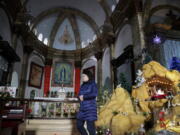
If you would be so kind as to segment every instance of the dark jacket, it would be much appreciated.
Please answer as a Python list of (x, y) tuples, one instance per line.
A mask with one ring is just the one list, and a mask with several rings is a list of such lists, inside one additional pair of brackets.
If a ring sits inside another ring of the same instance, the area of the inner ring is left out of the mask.
[(90, 81), (86, 83), (81, 84), (80, 90), (78, 96), (83, 95), (84, 100), (80, 102), (80, 107), (79, 111), (77, 115), (77, 119), (84, 120), (93, 121), (97, 120), (97, 103), (96, 105), (97, 89), (98, 91), (95, 81)]

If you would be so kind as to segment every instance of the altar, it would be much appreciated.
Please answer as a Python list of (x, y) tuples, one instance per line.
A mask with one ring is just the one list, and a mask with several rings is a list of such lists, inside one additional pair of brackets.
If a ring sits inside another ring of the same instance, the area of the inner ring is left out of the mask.
[(76, 113), (77, 112), (79, 107), (79, 103), (78, 98), (61, 98), (43, 97), (35, 97), (34, 102), (30, 102), (29, 105), (29, 109), (30, 109), (29, 113), (29, 117), (36, 118), (74, 118)]

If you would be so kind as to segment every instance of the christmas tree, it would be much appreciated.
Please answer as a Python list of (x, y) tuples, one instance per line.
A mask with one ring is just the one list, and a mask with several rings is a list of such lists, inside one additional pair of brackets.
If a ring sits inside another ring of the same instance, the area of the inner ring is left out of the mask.
[(124, 73), (120, 73), (119, 75), (119, 79), (118, 84), (121, 84), (121, 87), (127, 90), (129, 91), (127, 92), (131, 92), (131, 88), (128, 82), (127, 81), (125, 76)]

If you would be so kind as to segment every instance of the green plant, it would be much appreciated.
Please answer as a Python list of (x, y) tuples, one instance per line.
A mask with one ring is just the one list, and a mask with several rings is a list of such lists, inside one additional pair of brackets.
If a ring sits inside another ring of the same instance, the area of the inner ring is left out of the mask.
[(97, 96), (98, 102), (99, 107), (100, 106), (103, 105), (109, 100), (111, 96), (111, 92), (108, 90), (99, 89), (98, 98)]
[(121, 84), (121, 87), (125, 89), (129, 92), (131, 92), (131, 88), (129, 83), (128, 83), (124, 73), (120, 73), (119, 76), (119, 80), (118, 84)]
[(147, 133), (147, 135), (156, 135), (156, 132), (153, 130), (149, 130)]
[(147, 116), (148, 114), (148, 112), (143, 112), (143, 116)]
[(0, 92), (0, 98), (11, 98), (10, 93), (8, 92)]

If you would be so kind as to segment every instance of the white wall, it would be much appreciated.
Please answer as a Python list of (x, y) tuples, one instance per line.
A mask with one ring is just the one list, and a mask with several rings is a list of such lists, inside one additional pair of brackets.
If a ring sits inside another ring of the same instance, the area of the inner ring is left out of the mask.
[(18, 88), (19, 84), (19, 78), (21, 77), (19, 77), (17, 72), (15, 71), (13, 71), (12, 75), (11, 86), (14, 87)]
[(30, 55), (30, 56), (28, 64), (27, 76), (26, 81), (25, 97), (26, 98), (30, 98), (30, 92), (33, 90), (35, 90), (36, 94), (36, 98), (38, 96), (42, 97), (44, 92), (44, 71), (43, 74), (41, 87), (41, 89), (40, 89), (33, 87), (29, 86), (28, 83), (30, 71), (31, 62), (33, 62), (39, 65), (44, 67), (44, 64), (41, 58), (33, 53)]
[[(115, 53), (115, 58), (117, 58), (123, 53), (124, 49), (125, 48), (129, 45), (132, 45), (133, 44), (132, 33), (132, 29), (130, 25), (128, 24), (126, 24), (120, 31), (117, 39), (115, 43), (115, 50), (114, 55)], [(128, 81), (129, 84), (131, 84), (131, 64), (128, 62), (126, 62), (126, 63), (117, 68), (117, 75), (116, 73), (117, 78), (119, 78), (119, 74), (122, 73), (124, 73), (127, 81)]]
[(125, 24), (127, 25), (123, 25), (125, 26), (121, 29), (117, 39), (115, 43), (115, 53), (114, 51), (115, 58), (116, 58), (122, 54), (123, 53), (123, 49), (129, 45), (132, 45), (133, 44), (132, 35), (132, 29), (130, 25), (129, 24)]
[(7, 41), (11, 44), (9, 45), (13, 45), (11, 43), (11, 31), (8, 17), (4, 10), (0, 8), (0, 34), (3, 38), (3, 40)]
[(23, 55), (23, 45), (21, 39), (19, 39), (21, 38), (17, 39), (17, 43), (16, 52), (20, 59), (20, 62), (18, 62), (14, 63), (13, 73), (12, 77), (11, 86), (18, 87), (20, 83), (21, 74), (22, 70)]
[(110, 63), (110, 49), (108, 48), (106, 48), (103, 55), (102, 64), (102, 86), (105, 87), (103, 86), (108, 85), (106, 87), (110, 88), (111, 78)]

